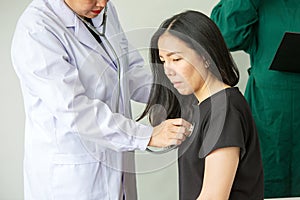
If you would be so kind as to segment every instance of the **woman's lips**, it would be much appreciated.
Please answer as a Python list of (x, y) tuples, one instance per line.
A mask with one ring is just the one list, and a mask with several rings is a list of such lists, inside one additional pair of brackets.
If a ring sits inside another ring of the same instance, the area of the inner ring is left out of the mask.
[(98, 14), (102, 11), (100, 10), (94, 10), (90, 11), (93, 12), (94, 14)]
[(173, 82), (173, 86), (176, 88), (180, 86), (181, 82)]

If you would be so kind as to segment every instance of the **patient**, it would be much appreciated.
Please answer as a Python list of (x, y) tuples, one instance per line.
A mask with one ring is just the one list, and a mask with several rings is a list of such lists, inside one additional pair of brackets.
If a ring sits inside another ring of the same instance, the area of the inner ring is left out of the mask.
[[(256, 128), (249, 107), (239, 89), (235, 87), (239, 79), (239, 73), (229, 52), (218, 28), (206, 15), (195, 11), (187, 11), (176, 15), (164, 21), (153, 36), (151, 42), (151, 67), (154, 78), (150, 99), (141, 118), (148, 116), (152, 124), (160, 123), (152, 119), (161, 119), (162, 107), (164, 108), (165, 118), (186, 117), (196, 123), (192, 135), (181, 144), (178, 151), (179, 185), (179, 200), (206, 200), (211, 199), (215, 200), (228, 199), (234, 200), (255, 199), (263, 199), (263, 170)], [(192, 95), (197, 99), (195, 105), (183, 103)]]

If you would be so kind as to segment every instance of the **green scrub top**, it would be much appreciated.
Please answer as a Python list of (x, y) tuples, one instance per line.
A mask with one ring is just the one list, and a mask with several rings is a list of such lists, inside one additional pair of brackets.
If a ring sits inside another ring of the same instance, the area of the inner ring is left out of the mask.
[(251, 66), (249, 70), (249, 77), (245, 93), (245, 96), (251, 108), (257, 127), (259, 136), (264, 169), (265, 189), (265, 197), (277, 197), (300, 196), (300, 74), (270, 70), (269, 68), (276, 51), (285, 32), (300, 32), (300, 0), (222, 0), (212, 10), (211, 17), (219, 27), (230, 50), (232, 51), (243, 50), (249, 54)]

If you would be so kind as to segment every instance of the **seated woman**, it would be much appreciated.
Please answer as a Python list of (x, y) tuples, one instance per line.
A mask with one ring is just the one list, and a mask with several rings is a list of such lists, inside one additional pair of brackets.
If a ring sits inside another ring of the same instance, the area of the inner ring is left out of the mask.
[[(179, 163), (179, 193), (180, 200), (217, 200), (221, 199), (242, 200), (254, 199), (259, 200), (263, 199), (263, 171), (258, 138), (255, 124), (249, 107), (243, 96), (236, 85), (239, 79), (239, 73), (229, 52), (218, 28), (206, 15), (195, 11), (187, 11), (176, 15), (164, 21), (151, 40), (151, 67), (154, 78), (150, 99), (141, 117), (148, 115), (152, 124), (158, 122), (154, 120), (159, 117), (162, 122), (161, 113), (166, 113), (164, 118), (186, 117), (194, 122), (195, 126), (193, 134), (181, 144), (178, 151)], [(193, 94), (199, 103), (194, 105), (184, 103)], [(193, 108), (193, 117), (189, 118), (192, 113), (189, 108)], [(164, 112), (160, 108), (164, 107)], [(154, 106), (158, 104), (162, 106)]]

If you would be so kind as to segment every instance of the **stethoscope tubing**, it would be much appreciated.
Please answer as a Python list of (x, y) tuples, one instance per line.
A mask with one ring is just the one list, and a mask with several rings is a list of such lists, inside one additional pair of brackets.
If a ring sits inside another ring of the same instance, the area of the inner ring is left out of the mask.
[(103, 15), (103, 19), (102, 23), (103, 27), (103, 32), (101, 33), (91, 24), (88, 22), (82, 17), (77, 14), (76, 14), (79, 19), (91, 29), (89, 30), (91, 30), (100, 37), (104, 39), (105, 41), (105, 43), (113, 54), (113, 55), (116, 60), (118, 79), (118, 83), (117, 98), (118, 96), (116, 103), (116, 112), (118, 112), (119, 108), (119, 102), (121, 87), (121, 70), (120, 68), (121, 66), (119, 58), (111, 43), (110, 43), (105, 34), (106, 33), (107, 15), (107, 6), (105, 6)]

